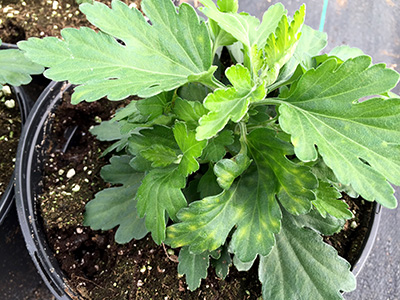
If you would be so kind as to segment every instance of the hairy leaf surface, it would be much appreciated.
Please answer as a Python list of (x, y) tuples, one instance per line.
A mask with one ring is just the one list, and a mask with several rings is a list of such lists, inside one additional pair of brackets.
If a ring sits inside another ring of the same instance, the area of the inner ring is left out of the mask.
[(362, 97), (378, 95), (388, 91), (396, 85), (399, 77), (398, 73), (390, 69), (386, 69), (383, 64), (371, 65), (371, 57), (359, 56), (345, 62), (339, 66), (335, 59), (330, 59), (317, 68), (309, 70), (289, 93), (280, 107), (280, 124), (284, 131), (291, 134), (296, 156), (303, 161), (309, 161), (316, 160), (319, 152), (325, 162), (333, 171), (340, 182), (344, 184), (349, 184), (367, 200), (375, 200), (385, 206), (392, 208), (396, 207), (397, 202), (393, 194), (393, 189), (386, 179), (400, 186), (400, 99), (386, 99), (375, 98), (359, 103), (355, 102)]
[[(190, 5), (182, 4), (178, 13), (176, 8), (170, 0), (143, 0), (141, 7), (145, 14), (151, 20), (151, 25), (147, 22), (141, 12), (135, 8), (130, 9), (127, 5), (118, 0), (112, 0), (112, 10), (106, 5), (96, 1), (92, 4), (84, 4), (79, 7), (90, 22), (100, 29), (98, 33), (88, 28), (62, 30), (63, 41), (52, 37), (41, 39), (32, 38), (20, 44), (21, 49), (25, 50), (29, 58), (50, 68), (44, 73), (50, 78), (57, 81), (68, 80), (72, 83), (81, 85), (75, 88), (72, 101), (76, 103), (84, 100), (93, 101), (106, 96), (111, 100), (119, 100), (131, 95), (138, 95), (142, 97), (149, 97), (164, 91), (172, 90), (190, 81), (201, 81), (205, 78), (209, 79), (215, 69), (211, 67), (212, 62), (211, 43), (206, 25), (201, 22), (195, 11)], [(124, 45), (117, 42), (115, 38), (123, 41)]]
[(259, 277), (262, 284), (263, 299), (285, 300), (290, 299), (313, 299), (317, 300), (336, 299), (344, 299), (339, 291), (350, 291), (355, 289), (356, 285), (356, 281), (354, 276), (350, 270), (350, 264), (337, 255), (337, 251), (329, 245), (324, 243), (321, 236), (311, 229), (297, 227), (293, 221), (294, 217), (285, 212), (282, 222), (282, 228), (280, 233), (276, 237), (276, 244), (268, 257), (261, 257), (259, 268)]

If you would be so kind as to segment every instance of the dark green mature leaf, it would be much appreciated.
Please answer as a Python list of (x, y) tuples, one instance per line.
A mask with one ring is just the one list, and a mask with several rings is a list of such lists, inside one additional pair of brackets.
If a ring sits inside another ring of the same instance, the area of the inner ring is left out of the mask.
[(230, 266), (232, 265), (232, 260), (227, 247), (222, 247), (220, 254), (220, 257), (216, 258), (211, 261), (213, 266), (214, 266), (217, 276), (222, 279), (225, 279), (226, 277), (229, 273)]
[(140, 153), (141, 156), (147, 160), (152, 162), (152, 167), (164, 167), (169, 165), (175, 162), (178, 158), (177, 152), (168, 147), (164, 146), (161, 144), (155, 144), (146, 149), (142, 150)]
[(341, 196), (337, 189), (330, 184), (326, 182), (320, 181), (319, 186), (315, 193), (317, 199), (313, 201), (313, 204), (321, 215), (321, 216), (326, 217), (328, 214), (336, 218), (345, 220), (354, 217), (347, 204), (347, 203), (342, 200), (338, 200)]
[(121, 139), (122, 137), (120, 130), (120, 126), (118, 122), (110, 121), (102, 121), (100, 124), (90, 129), (90, 133), (96, 136), (97, 139), (101, 141), (112, 141)]
[(197, 129), (196, 138), (200, 140), (208, 139), (214, 136), (225, 127), (229, 120), (237, 123), (243, 118), (246, 113), (251, 102), (263, 99), (265, 96), (265, 89), (264, 85), (255, 85), (252, 81), (250, 71), (242, 65), (238, 64), (231, 67), (226, 70), (226, 75), (233, 87), (225, 89), (218, 89), (213, 93), (208, 95), (204, 101), (204, 105), (210, 112), (199, 120), (200, 125)]
[(105, 181), (115, 184), (122, 184), (122, 186), (109, 188), (97, 193), (94, 199), (87, 203), (85, 210), (85, 218), (84, 225), (89, 226), (94, 230), (108, 230), (113, 228), (119, 226), (114, 239), (119, 243), (126, 243), (133, 239), (142, 239), (148, 232), (144, 223), (144, 219), (140, 218), (137, 213), (135, 195), (143, 177), (143, 173), (138, 173), (129, 166), (130, 156), (115, 156), (110, 159), (111, 164), (102, 168), (101, 174)]
[(207, 143), (207, 141), (200, 141), (196, 140), (195, 135), (195, 131), (188, 130), (186, 125), (186, 123), (177, 121), (173, 129), (174, 136), (177, 143), (183, 154), (182, 155), (181, 160), (179, 164), (179, 170), (185, 177), (191, 174), (199, 169), (199, 164), (197, 158), (201, 156), (203, 150)]
[[(6, 49), (0, 51), (0, 88), (5, 84), (7, 84), (15, 86), (19, 86), (23, 84), (28, 84), (32, 79), (30, 75), (36, 74), (40, 74), (43, 72), (44, 68), (38, 64), (34, 63), (25, 57), (22, 51), (15, 49)], [(0, 46), (2, 42), (0, 38)]]
[(264, 129), (257, 129), (250, 133), (247, 139), (250, 153), (258, 168), (264, 172), (269, 173), (268, 178), (274, 182), (274, 189), (281, 204), (291, 213), (296, 215), (306, 213), (311, 210), (312, 205), (311, 201), (315, 199), (315, 194), (311, 191), (316, 188), (318, 184), (316, 177), (311, 173), (309, 168), (295, 163), (287, 159), (285, 155), (289, 155), (292, 149), (291, 145), (277, 138), (272, 130)]
[[(170, 0), (143, 0), (141, 8), (150, 20), (152, 25), (147, 22), (140, 11), (135, 8), (131, 9), (125, 4), (118, 0), (112, 0), (112, 10), (106, 5), (96, 1), (92, 4), (82, 4), (80, 8), (90, 22), (102, 30), (97, 33), (89, 28), (71, 29), (62, 30), (63, 41), (55, 38), (31, 39), (20, 43), (20, 47), (27, 52), (27, 56), (35, 62), (42, 64), (49, 68), (45, 73), (47, 77), (57, 81), (68, 80), (72, 83), (79, 84), (72, 97), (72, 102), (77, 103), (84, 100), (89, 101), (94, 101), (106, 96), (111, 100), (117, 100), (125, 98), (130, 95), (138, 95), (142, 97), (150, 97), (165, 91), (172, 90), (191, 81), (209, 81), (215, 68), (211, 66), (212, 62), (211, 43), (206, 24), (202, 23), (194, 10), (190, 5), (182, 4), (178, 13), (176, 8)], [(116, 39), (123, 41), (124, 45), (118, 43)]]
[(171, 101), (173, 93), (174, 92), (165, 92), (149, 98), (142, 99), (136, 102), (136, 106), (142, 116), (144, 116), (148, 117), (148, 121), (154, 120), (157, 117), (162, 115), (163, 114), (166, 107), (167, 103)]
[(183, 222), (167, 227), (167, 240), (174, 248), (188, 245), (193, 253), (200, 253), (207, 250), (211, 251), (216, 249), (224, 243), (232, 228), (236, 225), (236, 229), (233, 233), (229, 249), (238, 256), (240, 260), (245, 262), (253, 260), (259, 254), (267, 256), (274, 244), (274, 233), (279, 232), (281, 213), (273, 192), (275, 189), (274, 182), (267, 177), (263, 170), (258, 170), (253, 166), (247, 173), (242, 176), (238, 182), (234, 182), (230, 188), (215, 196), (211, 196), (192, 203), (188, 207), (181, 210), (177, 216)]
[(146, 223), (146, 227), (152, 234), (153, 239), (158, 245), (165, 239), (166, 219), (166, 212), (170, 218), (177, 221), (176, 214), (181, 208), (186, 207), (186, 200), (181, 189), (185, 188), (186, 182), (185, 177), (179, 172), (177, 167), (167, 167), (167, 168), (151, 170), (145, 177), (141, 185), (138, 190), (136, 197), (137, 201), (137, 210), (141, 218), (145, 216)]
[(206, 173), (201, 177), (199, 183), (198, 187), (198, 191), (200, 194), (200, 198), (205, 198), (207, 197), (216, 195), (221, 193), (222, 191), (221, 187), (219, 186), (217, 182), (217, 178), (214, 173), (212, 168), (214, 167), (210, 166)]
[(190, 290), (193, 291), (199, 287), (201, 283), (201, 279), (206, 278), (210, 260), (209, 257), (209, 252), (207, 251), (200, 254), (191, 254), (188, 247), (184, 247), (179, 251), (179, 255), (178, 274), (185, 274), (186, 282)]
[(349, 60), (338, 66), (336, 59), (330, 59), (317, 68), (309, 70), (299, 81), (279, 107), (280, 115), (279, 122), (284, 131), (292, 135), (292, 142), (295, 147), (296, 156), (303, 161), (309, 161), (316, 160), (319, 152), (325, 162), (334, 172), (338, 180), (344, 184), (349, 184), (367, 200), (375, 200), (385, 206), (392, 208), (396, 207), (397, 201), (393, 195), (393, 189), (386, 179), (400, 186), (400, 99), (384, 99), (376, 98), (359, 103), (355, 102), (362, 97), (378, 95), (387, 91), (395, 86), (399, 78), (399, 74), (391, 69), (386, 69), (383, 64), (371, 65), (371, 57), (361, 56)]
[(356, 286), (356, 281), (354, 276), (350, 270), (350, 264), (337, 255), (337, 251), (329, 245), (324, 243), (321, 236), (311, 229), (297, 227), (293, 221), (294, 217), (285, 213), (282, 220), (282, 228), (280, 233), (276, 237), (276, 244), (269, 256), (260, 258), (259, 273), (259, 277), (262, 284), (263, 299), (280, 300), (302, 299), (325, 300), (344, 299), (340, 291), (348, 292), (354, 290)]

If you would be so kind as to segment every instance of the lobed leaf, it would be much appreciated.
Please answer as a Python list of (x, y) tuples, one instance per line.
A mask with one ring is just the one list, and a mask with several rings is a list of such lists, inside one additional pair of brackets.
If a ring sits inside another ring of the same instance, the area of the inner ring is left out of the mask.
[(371, 58), (366, 56), (359, 56), (345, 62), (339, 66), (335, 59), (328, 60), (316, 69), (312, 69), (306, 72), (283, 100), (279, 108), (280, 115), (279, 120), (282, 129), (292, 135), (291, 139), (295, 149), (296, 156), (303, 161), (309, 161), (316, 160), (319, 153), (341, 183), (352, 186), (366, 200), (375, 200), (385, 206), (391, 208), (396, 207), (397, 201), (393, 194), (393, 189), (387, 181), (400, 185), (400, 149), (399, 145), (400, 137), (399, 127), (400, 123), (400, 99), (386, 99), (375, 98), (362, 102), (357, 102), (362, 97), (378, 95), (386, 92), (395, 86), (399, 78), (399, 74), (391, 69), (386, 69), (383, 64), (371, 65)]
[[(101, 32), (96, 32), (88, 28), (62, 30), (63, 41), (49, 36), (43, 39), (32, 38), (19, 44), (29, 59), (50, 68), (44, 74), (55, 81), (69, 80), (72, 84), (78, 84), (72, 97), (72, 102), (77, 103), (84, 100), (91, 102), (106, 96), (111, 100), (121, 100), (132, 94), (147, 97), (156, 95), (163, 91), (170, 91), (191, 81), (209, 80), (215, 69), (211, 66), (212, 62), (211, 42), (206, 25), (200, 20), (195, 11), (190, 5), (182, 4), (179, 8), (179, 12), (170, 0), (144, 0), (140, 6), (151, 22), (151, 26), (138, 9), (132, 8), (118, 0), (113, 0), (111, 8), (99, 2), (81, 4), (80, 9), (91, 23), (99, 28)], [(119, 43), (116, 38), (124, 43)]]
[(200, 254), (194, 254), (190, 252), (188, 247), (184, 247), (179, 251), (179, 255), (178, 274), (185, 274), (186, 282), (190, 291), (193, 291), (199, 287), (201, 283), (201, 279), (206, 278), (210, 260), (208, 251)]
[(295, 217), (285, 213), (282, 220), (282, 228), (280, 233), (276, 237), (276, 245), (268, 256), (260, 258), (259, 271), (259, 277), (262, 284), (262, 293), (264, 299), (282, 300), (295, 299), (313, 299), (317, 300), (336, 299), (344, 299), (340, 292), (343, 291), (348, 292), (354, 290), (356, 286), (356, 281), (354, 276), (350, 270), (350, 264), (337, 255), (337, 251), (329, 245), (324, 243), (321, 236), (313, 230), (296, 226), (294, 221)]

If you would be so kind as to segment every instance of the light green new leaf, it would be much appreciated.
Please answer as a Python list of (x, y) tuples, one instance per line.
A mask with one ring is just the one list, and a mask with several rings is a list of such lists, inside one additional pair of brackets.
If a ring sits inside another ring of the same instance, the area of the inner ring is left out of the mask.
[(167, 227), (167, 242), (174, 247), (189, 246), (192, 253), (201, 253), (208, 250), (212, 251), (224, 244), (228, 235), (236, 224), (236, 229), (233, 233), (230, 245), (230, 251), (236, 254), (243, 262), (252, 261), (258, 254), (266, 255), (270, 252), (275, 242), (274, 233), (279, 232), (281, 214), (279, 206), (273, 193), (275, 189), (274, 183), (263, 170), (257, 170), (254, 166), (243, 175), (238, 182), (234, 182), (230, 188), (217, 195), (208, 197), (190, 204), (188, 208), (182, 209), (177, 216), (183, 222)]
[(325, 218), (328, 214), (333, 216), (339, 219), (352, 219), (353, 215), (348, 206), (347, 203), (342, 200), (338, 200), (341, 196), (337, 189), (330, 184), (326, 182), (320, 181), (318, 189), (315, 192), (316, 196), (316, 200), (312, 202), (315, 207), (321, 215)]
[(225, 127), (229, 120), (237, 123), (242, 119), (247, 112), (250, 103), (254, 101), (260, 100), (265, 97), (265, 89), (264, 85), (257, 86), (253, 84), (249, 70), (242, 65), (238, 64), (231, 67), (226, 70), (226, 75), (233, 87), (225, 89), (218, 89), (214, 91), (214, 93), (208, 95), (204, 101), (204, 105), (210, 112), (199, 120), (200, 125), (196, 130), (196, 139), (201, 140), (208, 139), (214, 136)]
[(280, 69), (290, 60), (294, 53), (301, 35), (300, 31), (304, 22), (305, 14), (305, 5), (302, 5), (298, 11), (294, 14), (293, 19), (289, 24), (287, 17), (284, 15), (281, 19), (275, 32), (270, 34), (267, 40), (264, 52), (266, 67), (265, 71), (261, 76), (267, 80), (267, 86), (275, 82), (279, 74)]
[(212, 162), (216, 162), (220, 160), (224, 157), (226, 153), (226, 149), (225, 147), (233, 144), (234, 143), (233, 132), (230, 130), (225, 130), (221, 132), (215, 137), (210, 139), (209, 139), (206, 147), (204, 148), (203, 153), (201, 159), (204, 160)]
[[(32, 38), (27, 41), (21, 42), (20, 46), (33, 61), (50, 68), (44, 74), (55, 81), (69, 80), (71, 83), (78, 84), (72, 98), (73, 104), (84, 100), (89, 101), (94, 101), (106, 96), (111, 100), (118, 100), (123, 99), (130, 95), (138, 95), (142, 97), (150, 97), (165, 91), (172, 90), (191, 81), (208, 81), (215, 69), (212, 65), (211, 40), (205, 23), (201, 22), (194, 9), (189, 4), (182, 4), (179, 8), (179, 14), (171, 0), (143, 0), (141, 8), (151, 22), (151, 26), (138, 9), (132, 8), (118, 0), (112, 0), (112, 10), (104, 4), (96, 1), (92, 4), (81, 4), (80, 9), (90, 22), (102, 31), (96, 32), (88, 28), (62, 30), (63, 41), (55, 38), (47, 37), (43, 39)], [(124, 44), (119, 43), (116, 39), (121, 40)]]
[(84, 225), (89, 226), (94, 230), (108, 230), (113, 228), (119, 226), (116, 232), (115, 239), (118, 243), (126, 243), (133, 239), (142, 239), (148, 232), (145, 226), (144, 219), (140, 218), (137, 213), (135, 195), (143, 177), (143, 173), (138, 173), (129, 166), (130, 156), (111, 157), (111, 164), (102, 168), (101, 174), (104, 179), (113, 184), (122, 184), (122, 186), (109, 188), (102, 191), (96, 194), (94, 199), (87, 203), (85, 208)]
[(252, 45), (256, 45), (260, 48), (264, 47), (267, 38), (276, 28), (281, 17), (287, 13), (283, 5), (280, 3), (270, 6), (268, 10), (264, 13), (261, 25), (259, 20), (256, 18), (244, 13), (240, 14), (229, 12), (221, 12), (211, 0), (199, 0), (205, 7), (200, 9), (207, 17), (213, 20), (224, 30), (241, 42), (250, 49)]
[(239, 7), (238, 0), (217, 0), (217, 4), (221, 12), (226, 12), (235, 13), (237, 12)]
[(186, 282), (190, 290), (193, 291), (199, 287), (201, 283), (201, 279), (207, 278), (207, 272), (209, 265), (210, 260), (209, 257), (209, 252), (207, 251), (200, 254), (194, 254), (190, 252), (188, 247), (184, 247), (179, 251), (179, 256), (178, 273), (183, 275), (185, 275)]
[(399, 74), (393, 70), (385, 68), (383, 64), (371, 65), (371, 58), (367, 56), (361, 56), (348, 60), (339, 66), (335, 59), (328, 60), (316, 69), (311, 69), (301, 77), (296, 87), (292, 89), (279, 107), (280, 115), (279, 122), (283, 130), (292, 135), (291, 139), (295, 149), (296, 156), (304, 162), (316, 160), (319, 152), (327, 166), (331, 168), (339, 181), (346, 185), (350, 184), (366, 200), (375, 200), (385, 206), (391, 208), (396, 207), (397, 203), (396, 199), (393, 195), (393, 189), (386, 179), (400, 186), (400, 99), (390, 99), (384, 100), (377, 97), (357, 104), (357, 100), (363, 97), (378, 95), (388, 91), (395, 86), (399, 78)]
[(153, 240), (158, 244), (165, 240), (166, 218), (166, 212), (170, 218), (177, 221), (176, 214), (181, 208), (186, 206), (186, 200), (182, 191), (186, 184), (186, 177), (179, 172), (177, 167), (167, 167), (162, 169), (155, 169), (147, 173), (140, 186), (136, 195), (137, 203), (137, 210), (140, 217), (145, 217), (146, 223), (146, 227), (152, 234)]
[[(28, 84), (32, 79), (30, 75), (40, 74), (44, 71), (43, 67), (31, 61), (25, 57), (22, 51), (15, 49), (5, 49), (0, 51), (0, 86), (6, 84), (15, 86), (19, 86), (23, 84)], [(0, 45), (2, 43), (0, 38)]]
[(257, 129), (250, 133), (247, 139), (249, 146), (249, 150), (253, 159), (261, 171), (272, 173), (269, 180), (273, 180), (276, 190), (277, 196), (281, 204), (291, 213), (297, 215), (307, 213), (312, 207), (311, 201), (315, 199), (315, 194), (311, 191), (316, 188), (318, 184), (316, 177), (311, 173), (309, 168), (295, 163), (291, 161), (286, 157), (292, 150), (291, 145), (277, 138), (272, 130), (264, 129)]
[(311, 229), (297, 227), (292, 220), (294, 217), (286, 213), (283, 216), (281, 232), (276, 237), (276, 244), (269, 256), (260, 258), (259, 271), (259, 277), (262, 284), (262, 294), (264, 299), (277, 300), (293, 300), (298, 299), (329, 300), (344, 299), (340, 291), (350, 292), (356, 288), (356, 281), (354, 276), (350, 270), (350, 264), (337, 255), (337, 251), (329, 245), (324, 243), (321, 236)]
[(185, 177), (189, 175), (198, 170), (200, 166), (197, 160), (197, 158), (201, 156), (203, 150), (207, 143), (207, 141), (197, 141), (195, 135), (195, 131), (188, 130), (186, 125), (186, 123), (177, 121), (173, 129), (174, 136), (177, 143), (183, 154), (180, 161), (179, 166), (179, 170)]

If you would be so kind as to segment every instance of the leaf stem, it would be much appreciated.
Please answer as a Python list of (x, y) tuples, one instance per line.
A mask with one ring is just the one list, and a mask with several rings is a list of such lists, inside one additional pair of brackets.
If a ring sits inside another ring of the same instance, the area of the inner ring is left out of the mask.
[(282, 98), (265, 98), (262, 100), (251, 103), (251, 106), (254, 107), (265, 105), (277, 105), (281, 104), (286, 103)]
[(213, 76), (205, 78), (203, 80), (199, 80), (198, 82), (206, 86), (212, 90), (214, 91), (216, 89), (221, 88), (225, 88), (225, 85)]

